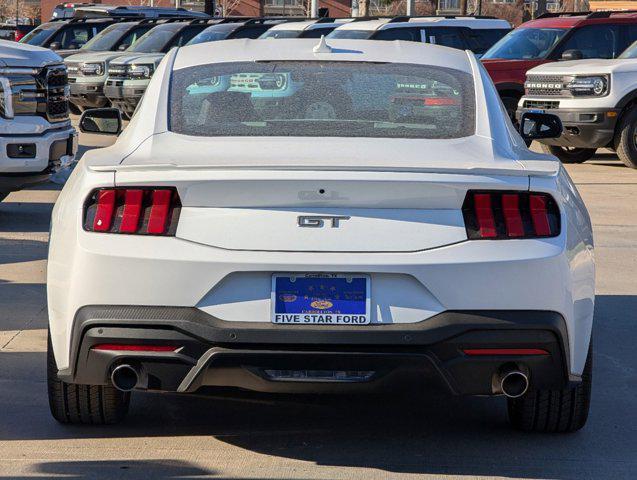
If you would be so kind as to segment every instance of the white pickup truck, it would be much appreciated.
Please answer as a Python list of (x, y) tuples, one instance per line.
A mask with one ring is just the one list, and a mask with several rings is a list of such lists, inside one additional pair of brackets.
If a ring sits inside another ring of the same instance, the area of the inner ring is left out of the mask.
[(12, 191), (49, 180), (51, 174), (62, 165), (72, 162), (77, 149), (77, 134), (69, 119), (68, 99), (69, 91), (66, 69), (61, 58), (51, 50), (24, 44), (0, 40), (0, 201)]

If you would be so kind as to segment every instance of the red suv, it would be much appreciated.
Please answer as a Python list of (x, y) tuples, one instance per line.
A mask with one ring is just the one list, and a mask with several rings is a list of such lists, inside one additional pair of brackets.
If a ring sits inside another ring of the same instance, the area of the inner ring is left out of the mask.
[(481, 59), (492, 79), (509, 114), (513, 119), (519, 99), (524, 93), (524, 83), (527, 70), (544, 63), (562, 60), (571, 60), (593, 58), (615, 58), (637, 39), (637, 12), (632, 11), (624, 12), (584, 12), (545, 14), (536, 19), (525, 23), (508, 34), (490, 48)]

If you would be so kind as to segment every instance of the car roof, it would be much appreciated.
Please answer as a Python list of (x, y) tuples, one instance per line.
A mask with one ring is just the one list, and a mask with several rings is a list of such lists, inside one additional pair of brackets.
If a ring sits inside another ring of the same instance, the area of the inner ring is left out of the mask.
[(160, 17), (161, 18), (169, 18), (175, 16), (181, 16), (195, 18), (213, 18), (203, 12), (191, 11), (184, 8), (139, 6), (121, 5), (108, 5), (96, 4), (98, 5), (83, 6), (76, 8), (74, 16), (82, 18), (99, 18), (105, 16), (112, 16), (116, 17), (123, 16), (136, 16), (140, 15), (152, 18)]
[[(332, 61), (405, 63), (438, 66), (473, 73), (468, 55), (464, 51), (436, 45), (405, 41), (385, 42), (387, 41), (330, 39), (321, 41), (316, 39), (277, 39), (277, 48), (273, 50), (271, 42), (260, 40), (236, 39), (217, 42), (208, 42), (181, 47), (178, 51), (173, 66), (175, 70), (212, 63), (274, 61)], [(324, 52), (315, 52), (320, 45), (327, 46)]]
[(300, 21), (296, 22), (286, 22), (273, 26), (270, 30), (300, 31), (325, 28), (333, 28), (336, 26), (353, 21), (353, 18), (337, 18), (335, 19), (325, 19), (332, 21), (327, 21), (319, 19), (317, 20)]
[(101, 24), (104, 23), (108, 24), (121, 22), (122, 19), (110, 17), (102, 17), (98, 18), (66, 18), (56, 19), (40, 24), (37, 28), (42, 27), (46, 27), (55, 26), (59, 28), (63, 27), (67, 25), (76, 24), (92, 24), (97, 23)]
[(431, 26), (456, 26), (467, 27), (477, 29), (511, 29), (511, 25), (506, 20), (494, 18), (465, 16), (430, 16), (428, 17), (404, 17), (386, 18), (355, 22), (348, 22), (336, 28), (339, 30), (358, 30), (373, 31), (382, 29)]
[(520, 25), (518, 28), (572, 28), (590, 24), (627, 23), (637, 23), (637, 11), (601, 11), (599, 12), (573, 12), (549, 13), (542, 15), (536, 19), (528, 21)]

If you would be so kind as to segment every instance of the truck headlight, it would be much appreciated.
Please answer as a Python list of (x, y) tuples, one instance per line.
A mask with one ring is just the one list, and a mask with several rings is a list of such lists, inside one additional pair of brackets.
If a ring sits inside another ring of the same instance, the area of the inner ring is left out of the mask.
[(96, 76), (103, 75), (105, 69), (103, 63), (85, 63), (81, 65), (80, 70), (83, 75), (90, 76)]
[(609, 80), (607, 76), (585, 76), (580, 77), (575, 77), (572, 81), (567, 84), (567, 87), (574, 96), (595, 96), (600, 97), (608, 94), (609, 90)]
[(128, 75), (132, 78), (151, 78), (153, 71), (153, 65), (131, 65), (128, 69)]

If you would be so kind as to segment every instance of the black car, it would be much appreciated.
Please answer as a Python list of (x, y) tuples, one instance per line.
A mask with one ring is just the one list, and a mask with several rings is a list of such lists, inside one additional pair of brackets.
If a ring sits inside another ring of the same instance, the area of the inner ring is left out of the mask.
[(80, 19), (62, 20), (56, 20), (45, 23), (39, 26), (30, 32), (21, 39), (19, 43), (25, 43), (58, 51), (63, 57), (73, 53), (84, 45), (96, 35), (109, 26), (122, 20), (111, 18), (97, 18), (93, 19), (85, 18)]
[[(124, 51), (134, 43), (139, 38), (158, 24), (159, 19), (146, 19), (138, 21), (120, 22), (110, 25), (90, 40), (79, 49), (70, 51), (70, 53), (78, 53), (105, 51)], [(58, 51), (58, 53), (65, 57), (65, 51)]]
[(284, 22), (299, 21), (298, 18), (281, 17), (279, 18), (269, 18), (235, 19), (231, 21), (224, 21), (208, 27), (191, 40), (188, 45), (220, 40), (245, 38), (254, 39), (258, 38), (273, 26)]

